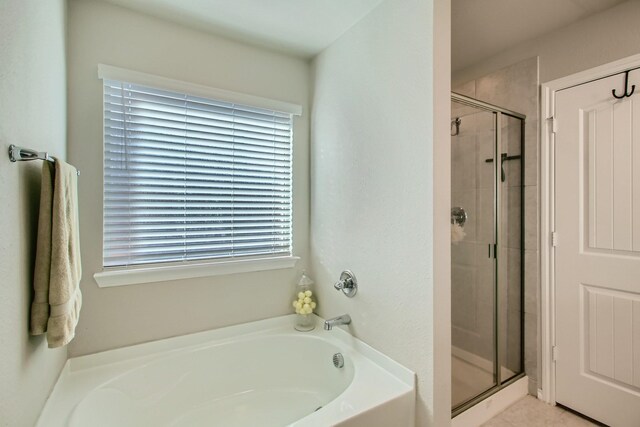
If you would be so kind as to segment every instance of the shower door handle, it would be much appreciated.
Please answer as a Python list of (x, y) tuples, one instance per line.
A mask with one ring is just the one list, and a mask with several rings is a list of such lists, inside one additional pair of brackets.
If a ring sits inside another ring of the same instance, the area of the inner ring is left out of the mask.
[(488, 244), (488, 258), (496, 258), (496, 244), (490, 244), (492, 243)]

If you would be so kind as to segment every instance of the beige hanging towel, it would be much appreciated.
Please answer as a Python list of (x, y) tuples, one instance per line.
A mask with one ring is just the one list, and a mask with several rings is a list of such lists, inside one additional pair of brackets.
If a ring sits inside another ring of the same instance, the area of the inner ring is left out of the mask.
[(81, 267), (77, 202), (77, 172), (75, 168), (57, 159), (54, 167), (48, 160), (43, 163), (34, 281), (34, 298), (31, 309), (31, 334), (38, 335), (46, 332), (49, 348), (59, 347), (68, 344), (74, 337), (82, 300), (79, 284), (81, 276)]

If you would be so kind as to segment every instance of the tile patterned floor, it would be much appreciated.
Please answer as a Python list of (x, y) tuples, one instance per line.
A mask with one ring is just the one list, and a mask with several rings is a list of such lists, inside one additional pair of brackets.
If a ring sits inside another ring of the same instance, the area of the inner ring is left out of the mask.
[(559, 407), (550, 406), (531, 396), (527, 396), (522, 399), (486, 423), (481, 427), (512, 427), (516, 426), (537, 427), (557, 426), (568, 427), (579, 427), (598, 426), (593, 423)]

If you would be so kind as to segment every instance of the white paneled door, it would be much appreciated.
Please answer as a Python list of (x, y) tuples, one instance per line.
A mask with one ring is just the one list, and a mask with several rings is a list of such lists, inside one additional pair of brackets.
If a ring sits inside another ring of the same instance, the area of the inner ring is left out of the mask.
[(558, 91), (555, 100), (556, 131), (555, 146), (555, 208), (557, 240), (555, 265), (556, 287), (556, 401), (581, 413), (612, 426), (640, 426), (640, 69), (629, 73), (629, 89), (634, 82), (637, 86), (635, 95), (621, 99), (613, 98), (612, 88), (620, 95), (624, 90), (624, 73)]

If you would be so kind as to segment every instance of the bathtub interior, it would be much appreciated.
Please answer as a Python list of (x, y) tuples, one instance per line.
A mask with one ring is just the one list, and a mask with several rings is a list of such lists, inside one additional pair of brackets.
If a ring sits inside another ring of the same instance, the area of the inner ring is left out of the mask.
[(267, 427), (287, 425), (316, 411), (335, 399), (349, 386), (354, 376), (354, 365), (347, 357), (343, 368), (336, 368), (332, 363), (333, 354), (341, 352), (339, 348), (313, 336), (304, 336), (292, 334), (281, 334), (274, 336), (246, 339), (230, 343), (214, 345), (168, 356), (129, 371), (109, 381), (92, 391), (80, 402), (72, 413), (69, 425), (75, 427), (90, 425), (98, 427), (116, 425), (125, 427), (147, 425), (185, 426), (208, 425), (213, 420), (228, 427), (258, 425)]

